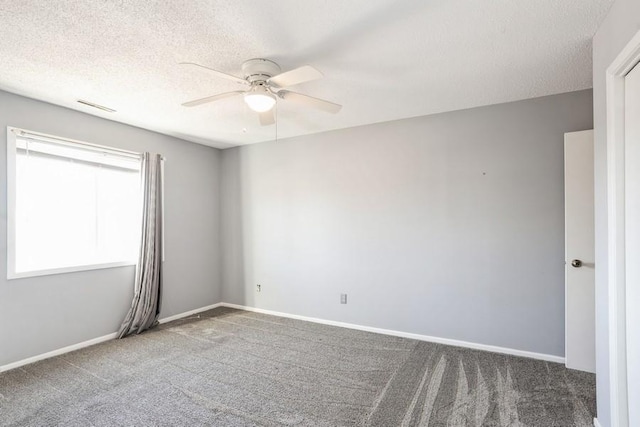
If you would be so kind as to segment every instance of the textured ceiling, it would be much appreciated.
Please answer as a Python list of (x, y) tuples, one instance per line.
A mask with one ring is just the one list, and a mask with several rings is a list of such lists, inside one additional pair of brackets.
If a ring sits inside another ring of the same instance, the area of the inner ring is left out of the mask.
[[(219, 148), (276, 139), (306, 134), (583, 89), (591, 87), (591, 39), (613, 0), (293, 0), (191, 0), (187, 1), (97, 0), (59, 1), (37, 0), (0, 0), (0, 89)], [(238, 85), (193, 67), (179, 66), (179, 62), (196, 62), (239, 77), (241, 62), (258, 57), (272, 59), (286, 70), (309, 64), (320, 70), (326, 78), (298, 85), (293, 90), (343, 104), (342, 112), (333, 115), (279, 101), (277, 125), (261, 127), (240, 96), (189, 109), (179, 105), (185, 101), (238, 89)], [(116, 113), (105, 113), (77, 103), (80, 98), (115, 109)]]

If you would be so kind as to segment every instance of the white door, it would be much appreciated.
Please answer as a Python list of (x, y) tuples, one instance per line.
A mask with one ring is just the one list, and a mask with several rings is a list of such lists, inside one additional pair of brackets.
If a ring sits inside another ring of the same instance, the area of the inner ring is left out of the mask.
[(625, 278), (626, 308), (627, 390), (628, 394), (629, 426), (640, 426), (640, 63), (625, 76), (625, 247), (626, 280)]
[(594, 155), (593, 130), (565, 134), (565, 321), (565, 355), (567, 367), (584, 371), (595, 372), (595, 280), (594, 261), (595, 257), (594, 240)]

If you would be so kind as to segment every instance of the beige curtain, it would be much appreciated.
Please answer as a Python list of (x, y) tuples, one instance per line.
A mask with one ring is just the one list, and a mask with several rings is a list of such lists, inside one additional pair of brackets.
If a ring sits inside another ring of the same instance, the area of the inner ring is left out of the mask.
[(118, 338), (122, 338), (130, 334), (139, 333), (156, 325), (161, 306), (162, 274), (162, 213), (162, 157), (156, 154), (144, 153), (142, 160), (142, 175), (143, 197), (141, 243), (134, 284), (134, 297), (128, 313), (119, 330)]

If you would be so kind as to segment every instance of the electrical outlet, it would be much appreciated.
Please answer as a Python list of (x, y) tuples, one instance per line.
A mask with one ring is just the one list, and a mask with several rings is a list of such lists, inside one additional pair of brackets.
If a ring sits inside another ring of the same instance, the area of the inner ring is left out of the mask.
[(261, 286), (262, 285), (258, 284), (256, 286), (256, 292), (261, 292)]
[(343, 304), (347, 304), (347, 294), (341, 294), (340, 297), (340, 303)]

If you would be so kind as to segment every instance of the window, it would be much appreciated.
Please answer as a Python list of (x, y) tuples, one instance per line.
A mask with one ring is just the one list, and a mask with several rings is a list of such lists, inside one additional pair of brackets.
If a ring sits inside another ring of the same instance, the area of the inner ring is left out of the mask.
[(8, 278), (14, 278), (135, 264), (138, 253), (141, 214), (140, 154), (40, 134), (15, 128), (8, 128), (7, 148), (8, 152)]

